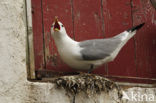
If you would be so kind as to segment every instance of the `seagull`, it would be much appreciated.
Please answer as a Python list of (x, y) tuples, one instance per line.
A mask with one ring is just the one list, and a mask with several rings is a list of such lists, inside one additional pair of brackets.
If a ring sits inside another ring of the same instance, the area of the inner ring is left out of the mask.
[(63, 24), (60, 21), (59, 22), (57, 17), (56, 16), (53, 25), (52, 23), (51, 30), (51, 34), (53, 38), (57, 48), (59, 54), (62, 60), (69, 66), (73, 69), (77, 71), (88, 71), (89, 73), (96, 68), (106, 63), (113, 61), (116, 57), (121, 49), (128, 41), (130, 39), (135, 35), (137, 30), (141, 28), (145, 23), (135, 26), (115, 36), (110, 38), (98, 39), (87, 40), (78, 42), (69, 37)]

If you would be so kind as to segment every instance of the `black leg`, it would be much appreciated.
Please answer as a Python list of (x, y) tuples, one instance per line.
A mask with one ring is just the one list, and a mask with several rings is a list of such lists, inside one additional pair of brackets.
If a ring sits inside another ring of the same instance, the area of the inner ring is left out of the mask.
[(75, 98), (76, 94), (74, 94), (72, 101), (72, 103), (75, 103)]
[(94, 67), (94, 65), (92, 63), (88, 72), (89, 73), (91, 73)]

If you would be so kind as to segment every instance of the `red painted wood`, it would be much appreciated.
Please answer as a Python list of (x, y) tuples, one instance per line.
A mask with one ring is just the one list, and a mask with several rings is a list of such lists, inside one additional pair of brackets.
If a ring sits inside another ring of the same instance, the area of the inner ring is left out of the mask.
[(43, 7), (43, 14), (44, 20), (43, 18), (44, 24), (44, 29), (45, 45), (45, 51), (46, 65), (46, 69), (50, 70), (59, 71), (71, 71), (71, 70), (68, 66), (64, 64), (60, 58), (56, 47), (52, 37), (50, 33), (50, 28), (54, 20), (54, 17), (57, 16), (58, 16), (59, 20), (63, 23), (66, 28), (67, 32), (71, 38), (72, 36), (73, 38), (73, 30), (72, 13), (72, 5), (71, 0), (44, 0), (42, 1)]
[(142, 83), (147, 84), (155, 84), (156, 83), (156, 79), (144, 78), (128, 77), (115, 77), (117, 76), (113, 77), (109, 76), (107, 78), (111, 79), (112, 81), (119, 82), (133, 83), (139, 83), (144, 84)]
[[(103, 38), (104, 36), (102, 24), (102, 19), (103, 19), (102, 15), (101, 0), (75, 0), (73, 1), (74, 13), (74, 28), (75, 38), (77, 41), (81, 41), (91, 39)], [(102, 66), (93, 72), (95, 73), (102, 74), (106, 74), (106, 71), (104, 65)]]
[[(132, 27), (132, 23), (131, 8), (131, 4), (130, 0), (116, 0), (118, 1), (112, 0), (104, 0), (103, 3), (103, 11), (105, 27), (105, 36), (107, 37), (111, 37), (116, 35)], [(134, 41), (132, 38), (123, 48), (120, 52), (117, 57), (113, 62), (109, 63), (108, 64), (108, 75), (123, 76), (135, 76), (137, 75), (136, 71), (135, 58), (135, 54)]]
[(43, 33), (42, 28), (43, 28), (42, 21), (42, 13), (41, 4), (41, 0), (32, 0), (32, 14), (33, 32), (34, 48), (35, 64), (35, 69), (41, 69), (45, 68), (44, 60), (44, 56), (43, 43), (43, 36), (42, 31)]
[(137, 57), (137, 67), (138, 75), (139, 77), (150, 78), (156, 78), (156, 44), (156, 11), (152, 6), (150, 2), (150, 0), (133, 0), (133, 23), (134, 25), (139, 24), (143, 22), (145, 22), (145, 26), (140, 30), (136, 36), (136, 47), (137, 53), (136, 51)]
[[(74, 38), (78, 41), (101, 38), (111, 37), (118, 34), (123, 31), (128, 29), (135, 25), (139, 24), (145, 21), (145, 26), (137, 32), (136, 36), (133, 38), (126, 44), (117, 57), (114, 62), (109, 63), (107, 67), (104, 65), (95, 70), (94, 73), (102, 75), (106, 75), (114, 78), (114, 76), (121, 77), (121, 79), (115, 78), (114, 80), (134, 82), (142, 82), (147, 83), (149, 79), (145, 80), (135, 79), (127, 79), (127, 77), (155, 78), (156, 78), (156, 64), (155, 66), (156, 58), (156, 37), (155, 33), (156, 27), (156, 11), (151, 5), (149, 0), (117, 0), (119, 1), (111, 0), (93, 0), (95, 1), (87, 0), (43, 0), (39, 1), (35, 0), (32, 0), (33, 14), (33, 26), (34, 40), (35, 62), (35, 66), (36, 70), (39, 69), (46, 69), (52, 71), (57, 71), (55, 72), (61, 71), (68, 72), (73, 70), (63, 63), (59, 56), (58, 52), (52, 37), (50, 34), (50, 28), (55, 16), (58, 16), (60, 21), (63, 23), (70, 37)], [(44, 51), (45, 53), (45, 62), (44, 59)], [(150, 83), (154, 83), (151, 80)]]
[(77, 41), (87, 40), (88, 39), (103, 38), (102, 27), (102, 23), (101, 6), (101, 0), (92, 1), (90, 0), (75, 0), (73, 1), (74, 13), (74, 27), (75, 37)]

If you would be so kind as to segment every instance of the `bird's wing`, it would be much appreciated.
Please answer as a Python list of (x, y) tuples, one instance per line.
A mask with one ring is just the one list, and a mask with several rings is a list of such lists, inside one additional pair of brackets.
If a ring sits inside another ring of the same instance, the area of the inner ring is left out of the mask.
[(135, 35), (137, 30), (141, 28), (145, 23), (142, 23), (142, 24), (135, 26), (130, 29), (119, 34), (111, 38), (103, 39), (101, 39), (87, 40), (79, 43), (79, 45), (82, 49), (83, 48), (80, 52), (81, 52), (82, 58), (85, 60), (96, 60), (103, 59), (109, 56), (115, 51), (116, 51), (116, 55), (120, 50), (126, 43), (129, 39)]
[(120, 38), (109, 38), (107, 39), (100, 39), (88, 40), (80, 42), (79, 45), (82, 49), (81, 52), (80, 50), (83, 59), (86, 60), (96, 60), (103, 59), (111, 55), (112, 52), (118, 48), (118, 47), (121, 43), (122, 42)]

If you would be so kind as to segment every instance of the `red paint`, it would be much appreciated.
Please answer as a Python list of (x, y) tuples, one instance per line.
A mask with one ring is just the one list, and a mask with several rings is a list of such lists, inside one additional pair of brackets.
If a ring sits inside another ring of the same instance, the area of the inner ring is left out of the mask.
[(156, 45), (155, 40), (156, 42), (156, 23), (153, 21), (156, 21), (156, 11), (152, 6), (149, 0), (133, 0), (133, 21), (134, 25), (139, 24), (142, 22), (144, 22), (146, 23), (144, 27), (139, 31), (138, 32), (136, 36), (136, 48), (137, 62), (137, 66), (138, 76), (141, 77), (152, 78), (156, 78)]
[[(74, 0), (73, 4), (74, 10), (74, 28), (75, 38), (77, 41), (81, 41), (89, 39), (105, 38), (104, 37), (103, 29), (105, 29), (102, 26), (102, 19), (103, 19), (102, 17), (101, 0), (92, 1), (90, 0)], [(98, 68), (98, 69), (93, 72), (95, 73), (102, 74), (106, 75), (107, 73), (107, 71), (104, 65)]]
[[(153, 78), (156, 78), (156, 64), (155, 66), (156, 58), (156, 37), (155, 33), (156, 27), (156, 13), (155, 9), (151, 5), (149, 0), (126, 0), (128, 1), (122, 0), (118, 1), (112, 0), (100, 0), (93, 1), (89, 0), (44, 0), (40, 1), (32, 0), (32, 4), (34, 12), (33, 15), (33, 25), (34, 39), (35, 61), (35, 66), (36, 70), (39, 69), (47, 69), (53, 71), (61, 71), (68, 72), (73, 70), (61, 61), (57, 49), (50, 33), (50, 28), (54, 20), (54, 16), (58, 16), (60, 21), (63, 23), (66, 28), (67, 32), (71, 38), (73, 38), (78, 41), (82, 41), (82, 40), (102, 38), (111, 37), (116, 35), (130, 28), (134, 25), (141, 24), (139, 23), (146, 22), (145, 26), (137, 32), (136, 36), (129, 41), (123, 48), (117, 57), (113, 62), (107, 64), (109, 66), (103, 65), (94, 71), (94, 73), (102, 75), (106, 75), (111, 78), (113, 76), (122, 76), (122, 79), (115, 78), (116, 80), (123, 81), (138, 82), (141, 80), (137, 78), (133, 80), (127, 78), (130, 77)], [(147, 79), (141, 82), (147, 83)], [(44, 59), (44, 51), (45, 53), (45, 62)]]
[(70, 37), (73, 37), (73, 30), (72, 13), (72, 6), (70, 0), (44, 0), (42, 4), (43, 4), (43, 13), (44, 29), (45, 45), (46, 50), (45, 54), (46, 62), (46, 69), (50, 70), (59, 71), (71, 71), (71, 70), (68, 66), (64, 64), (60, 58), (56, 47), (53, 39), (50, 33), (50, 29), (52, 24), (54, 21), (55, 16), (58, 16), (59, 21), (61, 21), (64, 25)]
[[(104, 21), (106, 21), (105, 26), (105, 37), (111, 37), (116, 35), (132, 27), (132, 23), (131, 6), (130, 0), (124, 1), (126, 0), (121, 0), (117, 1), (113, 0), (104, 0), (103, 5), (104, 5), (103, 7)], [(108, 64), (108, 75), (121, 76), (137, 76), (135, 61), (135, 53), (134, 42), (133, 37), (122, 49), (115, 60), (113, 62), (109, 63)]]
[(41, 0), (32, 0), (32, 13), (33, 29), (33, 36), (34, 36), (33, 38), (34, 42), (33, 40), (34, 44), (34, 49), (35, 63), (35, 67), (36, 71), (37, 69), (41, 69), (45, 68), (44, 56), (43, 43), (43, 33), (41, 32), (43, 32), (42, 28), (43, 30), (42, 19), (42, 15), (41, 4)]

